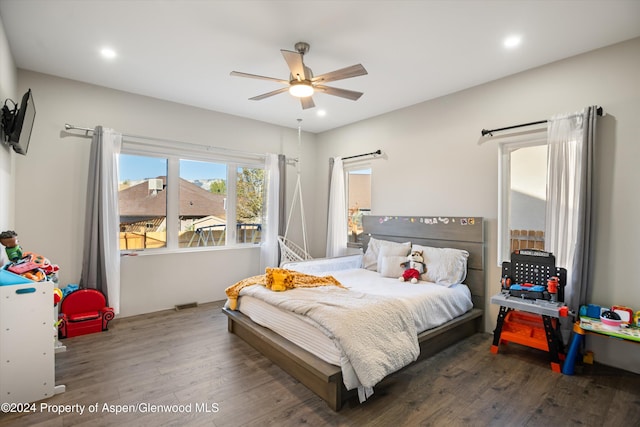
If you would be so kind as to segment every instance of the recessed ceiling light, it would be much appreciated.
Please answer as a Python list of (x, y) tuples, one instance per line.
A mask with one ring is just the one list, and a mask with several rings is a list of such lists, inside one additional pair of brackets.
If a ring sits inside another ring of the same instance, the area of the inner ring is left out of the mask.
[(322, 117), (326, 116), (326, 111), (321, 109), (317, 111), (317, 116)]
[(116, 53), (113, 49), (109, 48), (102, 48), (100, 52), (103, 57), (107, 59), (112, 59), (116, 57)]
[(512, 35), (504, 39), (503, 43), (504, 47), (511, 49), (516, 47), (520, 44), (522, 40), (521, 36), (517, 35)]

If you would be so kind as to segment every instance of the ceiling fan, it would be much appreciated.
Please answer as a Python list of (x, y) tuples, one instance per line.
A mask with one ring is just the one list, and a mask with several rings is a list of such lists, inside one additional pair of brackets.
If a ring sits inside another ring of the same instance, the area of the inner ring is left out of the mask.
[(306, 109), (315, 107), (312, 96), (316, 91), (352, 100), (358, 100), (364, 93), (349, 90), (326, 86), (325, 83), (368, 74), (365, 68), (360, 64), (351, 66), (317, 76), (313, 76), (312, 70), (303, 63), (303, 56), (310, 50), (310, 45), (305, 42), (297, 42), (294, 47), (296, 52), (282, 49), (281, 52), (290, 70), (289, 80), (274, 78), (234, 71), (229, 75), (271, 81), (286, 85), (286, 87), (250, 98), (250, 100), (260, 100), (288, 91), (294, 96), (300, 98), (302, 108)]

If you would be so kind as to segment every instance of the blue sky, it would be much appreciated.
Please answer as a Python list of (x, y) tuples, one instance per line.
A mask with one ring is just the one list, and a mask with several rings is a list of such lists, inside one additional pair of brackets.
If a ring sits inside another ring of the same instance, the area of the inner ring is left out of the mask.
[[(130, 180), (135, 181), (167, 175), (167, 163), (166, 159), (160, 158), (120, 154), (120, 181)], [(226, 165), (203, 162), (184, 160), (180, 160), (181, 172), (181, 177), (191, 181), (198, 179), (214, 179), (219, 178), (226, 179)]]

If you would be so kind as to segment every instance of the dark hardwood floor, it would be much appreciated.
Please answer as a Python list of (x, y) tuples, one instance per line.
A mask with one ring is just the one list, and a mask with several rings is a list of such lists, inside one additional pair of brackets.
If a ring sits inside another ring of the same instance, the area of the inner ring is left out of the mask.
[[(640, 376), (600, 365), (577, 367), (574, 377), (551, 372), (546, 353), (513, 343), (496, 355), (490, 354), (491, 334), (478, 334), (391, 376), (377, 386), (375, 395), (363, 404), (350, 400), (339, 413), (332, 412), (324, 402), (237, 337), (227, 332), (226, 317), (220, 312), (221, 302), (179, 311), (169, 311), (113, 320), (109, 331), (64, 340), (68, 350), (56, 356), (57, 384), (66, 384), (66, 392), (37, 403), (33, 412), (21, 414), (0, 414), (0, 426), (266, 426), (419, 426), (640, 426)], [(70, 412), (83, 408), (85, 413)]]

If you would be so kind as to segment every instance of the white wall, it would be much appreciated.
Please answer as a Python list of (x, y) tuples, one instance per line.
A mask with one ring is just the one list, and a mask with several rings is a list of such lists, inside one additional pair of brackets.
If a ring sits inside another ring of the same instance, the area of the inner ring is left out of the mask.
[[(0, 143), (0, 232), (14, 228), (14, 158), (15, 154), (10, 146)], [(0, 20), (0, 109), (7, 98), (17, 101), (16, 94), (17, 70), (8, 43), (1, 18)], [(0, 266), (6, 259), (4, 248), (0, 246)]]
[[(499, 291), (499, 270), (497, 266), (497, 191), (498, 147), (494, 140), (482, 141), (479, 130), (530, 122), (547, 118), (556, 113), (577, 111), (588, 105), (601, 105), (607, 115), (598, 121), (598, 146), (596, 152), (597, 177), (594, 191), (596, 199), (595, 280), (590, 301), (606, 306), (622, 303), (640, 311), (640, 296), (635, 268), (637, 261), (637, 243), (640, 236), (640, 199), (638, 195), (640, 171), (637, 164), (640, 157), (640, 38), (591, 52), (325, 133), (318, 136), (319, 159), (369, 152), (382, 148), (385, 156), (372, 161), (372, 213), (384, 215), (419, 215), (484, 216), (486, 221), (488, 281), (487, 306), (491, 295)], [(631, 353), (630, 344), (589, 336), (588, 345), (593, 347), (597, 361), (640, 372), (640, 352)], [(493, 331), (498, 307), (492, 307), (490, 316), (485, 319), (486, 331)], [(322, 229), (311, 239), (318, 248), (325, 244)], [(319, 180), (316, 192), (325, 195), (327, 185), (325, 180)], [(325, 213), (326, 203), (321, 199), (316, 211)], [(326, 160), (318, 164), (318, 171), (328, 170)]]
[[(90, 139), (63, 133), (65, 123), (91, 128), (97, 125), (113, 128), (126, 134), (157, 137), (259, 153), (274, 152), (302, 158), (310, 180), (313, 176), (315, 151), (314, 135), (304, 134), (300, 154), (298, 150), (297, 129), (288, 129), (259, 122), (37, 73), (20, 70), (18, 84), (20, 92), (32, 87), (37, 113), (28, 154), (16, 158), (16, 228), (23, 248), (45, 255), (60, 266), (60, 285), (78, 282), (80, 278)], [(239, 250), (226, 250), (127, 257), (122, 259), (121, 315), (125, 316), (171, 308), (177, 304), (221, 300), (225, 298), (224, 289), (242, 278), (259, 273), (259, 249), (255, 247)], [(295, 183), (294, 169), (290, 167), (288, 178), (291, 191)], [(309, 221), (314, 221), (314, 214), (309, 211)], [(311, 198), (304, 203), (312, 204)]]

